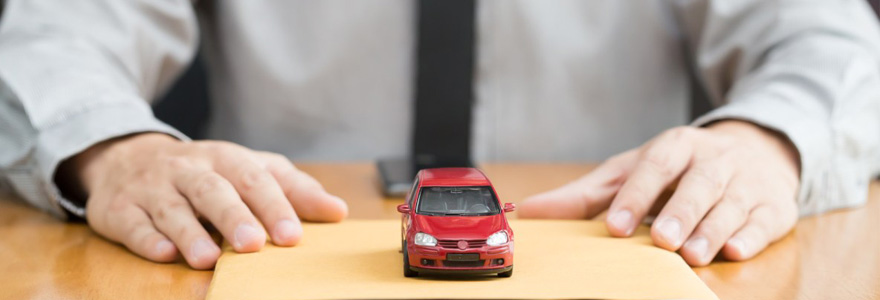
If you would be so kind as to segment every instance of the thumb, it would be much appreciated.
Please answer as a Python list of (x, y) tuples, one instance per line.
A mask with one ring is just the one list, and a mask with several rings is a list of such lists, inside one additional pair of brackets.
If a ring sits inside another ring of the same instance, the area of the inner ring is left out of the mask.
[(610, 158), (598, 167), (582, 177), (556, 189), (528, 197), (518, 207), (518, 217), (523, 218), (583, 219), (593, 217), (608, 208), (611, 201), (637, 162), (638, 156), (637, 149), (633, 149)]

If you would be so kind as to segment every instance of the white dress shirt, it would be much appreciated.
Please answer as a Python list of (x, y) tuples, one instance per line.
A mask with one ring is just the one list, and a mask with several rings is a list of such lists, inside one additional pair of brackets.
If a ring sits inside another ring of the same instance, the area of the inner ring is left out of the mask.
[[(783, 133), (798, 147), (802, 169), (798, 203), (803, 215), (865, 202), (869, 178), (878, 173), (880, 150), (880, 29), (866, 2), (859, 0), (618, 1), (540, 1), (482, 0), (478, 5), (476, 89), (472, 151), (477, 161), (596, 161), (641, 144), (669, 127), (689, 124), (691, 90), (688, 69), (693, 70), (715, 109), (695, 121), (695, 126), (722, 119), (744, 119)], [(148, 102), (160, 96), (191, 60), (199, 42), (203, 42), (209, 67), (212, 104), (208, 136), (240, 143), (251, 148), (282, 153), (296, 160), (366, 160), (407, 155), (411, 132), (415, 1), (394, 0), (248, 1), (198, 1), (105, 0), (81, 1), (24, 0), (8, 2), (0, 29), (0, 177), (7, 187), (34, 205), (61, 216), (64, 207), (78, 215), (84, 211), (60, 197), (52, 179), (58, 163), (102, 140), (135, 132), (162, 131), (186, 140), (182, 134), (153, 118)]]

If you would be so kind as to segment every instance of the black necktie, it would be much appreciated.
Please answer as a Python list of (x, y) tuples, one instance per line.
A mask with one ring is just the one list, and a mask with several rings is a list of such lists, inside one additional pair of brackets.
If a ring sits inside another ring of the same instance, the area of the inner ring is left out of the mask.
[(471, 166), (470, 151), (470, 138), (472, 118), (475, 35), (475, 0), (419, 0), (418, 5), (418, 30), (416, 51), (417, 63), (415, 81), (415, 99), (414, 132), (412, 158), (416, 171), (423, 168), (436, 167), (454, 167)]

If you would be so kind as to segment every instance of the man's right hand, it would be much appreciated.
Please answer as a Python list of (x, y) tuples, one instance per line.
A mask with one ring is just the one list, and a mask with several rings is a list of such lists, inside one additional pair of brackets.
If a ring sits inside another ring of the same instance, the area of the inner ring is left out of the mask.
[(98, 233), (109, 239), (123, 244), (132, 251), (152, 261), (163, 262), (175, 261), (178, 251), (194, 269), (211, 269), (222, 252), (200, 222), (200, 217), (214, 225), (237, 252), (254, 252), (264, 247), (267, 231), (273, 243), (280, 246), (293, 246), (301, 239), (302, 229), (299, 217), (309, 221), (328, 222), (340, 221), (349, 213), (346, 203), (340, 198), (327, 193), (317, 181), (297, 168), (283, 155), (251, 150), (236, 144), (217, 141), (183, 142), (163, 134), (145, 133), (108, 141), (94, 146), (65, 162), (59, 171), (68, 174), (73, 186), (87, 197), (86, 209), (88, 224)]

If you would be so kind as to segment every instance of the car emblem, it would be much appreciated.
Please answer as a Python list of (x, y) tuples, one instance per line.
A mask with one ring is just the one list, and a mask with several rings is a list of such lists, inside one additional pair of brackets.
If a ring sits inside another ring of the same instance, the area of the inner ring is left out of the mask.
[(463, 250), (468, 248), (468, 242), (463, 240), (459, 240), (457, 244), (458, 248)]

